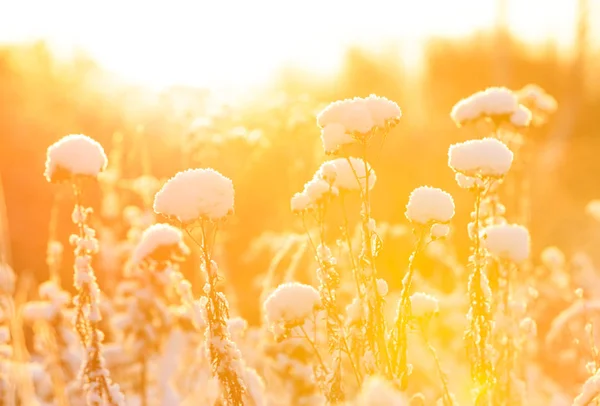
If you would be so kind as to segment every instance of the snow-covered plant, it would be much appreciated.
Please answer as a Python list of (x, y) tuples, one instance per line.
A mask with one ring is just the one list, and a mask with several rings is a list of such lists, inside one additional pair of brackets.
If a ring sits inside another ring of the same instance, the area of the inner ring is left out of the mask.
[(0, 258), (0, 403), (9, 405), (14, 404), (16, 387), (14, 382), (12, 368), (13, 350), (11, 332), (11, 320), (14, 316), (14, 303), (13, 296), (15, 288), (16, 276), (12, 268)]
[(168, 302), (167, 293), (171, 283), (168, 272), (177, 272), (177, 262), (189, 254), (189, 248), (185, 245), (181, 230), (167, 224), (156, 224), (147, 228), (142, 234), (141, 238), (133, 252), (127, 273), (118, 286), (115, 300), (121, 309), (117, 317), (113, 318), (113, 323), (122, 334), (121, 340), (133, 359), (137, 360), (139, 367), (139, 380), (136, 385), (143, 404), (147, 403), (148, 389), (150, 378), (149, 363), (159, 354), (172, 323), (171, 309)]
[(435, 227), (446, 226), (454, 216), (455, 208), (452, 196), (441, 189), (425, 186), (416, 188), (410, 195), (406, 208), (405, 216), (412, 224), (416, 240), (415, 247), (409, 259), (408, 269), (402, 281), (401, 295), (392, 332), (390, 352), (395, 355), (394, 364), (398, 375), (404, 385), (411, 368), (408, 364), (408, 347), (407, 332), (411, 318), (411, 288), (413, 279), (415, 258), (422, 250), (427, 242), (427, 237), (438, 238), (445, 236), (446, 230), (437, 231), (435, 235), (430, 231), (436, 231)]
[(102, 146), (94, 140), (84, 135), (68, 135), (49, 147), (47, 153), (45, 176), (49, 182), (67, 182), (72, 185), (75, 196), (75, 205), (71, 219), (78, 229), (78, 233), (71, 236), (70, 242), (75, 247), (74, 282), (77, 292), (74, 301), (76, 307), (74, 325), (84, 350), (84, 354), (80, 377), (87, 395), (87, 402), (91, 405), (123, 405), (125, 401), (118, 385), (112, 382), (102, 354), (102, 342), (105, 334), (98, 328), (101, 320), (99, 304), (100, 292), (92, 266), (92, 255), (98, 251), (98, 242), (95, 236), (95, 230), (88, 225), (88, 220), (92, 212), (91, 208), (85, 208), (82, 204), (83, 184), (86, 179), (95, 179), (101, 171), (106, 168), (107, 158)]
[(389, 130), (397, 125), (402, 114), (400, 109), (396, 103), (385, 98), (374, 95), (364, 98), (357, 97), (334, 102), (327, 106), (317, 117), (317, 123), (322, 130), (321, 136), (325, 152), (329, 154), (337, 153), (345, 145), (355, 143), (365, 143), (376, 133), (386, 134)]
[[(448, 164), (455, 172), (460, 186), (467, 186), (475, 195), (475, 203), (472, 215), (472, 221), (469, 225), (469, 235), (472, 241), (472, 249), (471, 262), (472, 270), (468, 284), (468, 288), (470, 300), (469, 323), (466, 336), (472, 367), (473, 381), (477, 386), (478, 396), (488, 397), (488, 392), (493, 386), (493, 366), (490, 353), (491, 325), (492, 321), (490, 297), (485, 293), (489, 288), (489, 282), (485, 272), (486, 261), (484, 248), (481, 237), (485, 216), (482, 212), (482, 202), (493, 186), (495, 182), (503, 178), (512, 165), (513, 154), (507, 146), (497, 139), (493, 138), (485, 138), (480, 140), (474, 140), (452, 145), (449, 150), (449, 157)], [(492, 223), (496, 219), (492, 215)]]
[(22, 310), (23, 317), (26, 322), (33, 324), (35, 334), (34, 338), (36, 352), (43, 356), (44, 367), (50, 376), (54, 392), (54, 400), (59, 404), (65, 404), (81, 397), (81, 389), (75, 385), (77, 373), (81, 363), (80, 348), (77, 344), (78, 339), (73, 330), (71, 321), (73, 310), (70, 306), (71, 302), (71, 295), (60, 287), (57, 282), (50, 280), (41, 284), (38, 289), (39, 300), (26, 302)]
[[(212, 259), (212, 252), (219, 226), (228, 215), (234, 212), (234, 189), (232, 181), (213, 169), (189, 169), (178, 173), (166, 182), (155, 196), (154, 205), (155, 212), (178, 221), (181, 227), (199, 247), (202, 253), (202, 267), (207, 281), (203, 289), (202, 310), (207, 328), (205, 344), (214, 375), (220, 382), (222, 393), (222, 400), (228, 405), (236, 406), (244, 404), (244, 399), (247, 395), (247, 390), (243, 379), (245, 367), (239, 351), (234, 342), (232, 342), (227, 328), (227, 321), (229, 314), (229, 306), (225, 295), (216, 288), (219, 279), (217, 263)], [(200, 229), (201, 240), (195, 239), (193, 231)]]

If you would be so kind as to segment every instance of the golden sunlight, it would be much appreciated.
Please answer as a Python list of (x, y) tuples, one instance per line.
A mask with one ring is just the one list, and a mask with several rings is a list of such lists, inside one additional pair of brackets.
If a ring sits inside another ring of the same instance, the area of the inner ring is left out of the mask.
[[(107, 68), (130, 80), (156, 86), (183, 84), (233, 87), (266, 82), (282, 64), (299, 65), (314, 72), (328, 73), (337, 68), (343, 51), (348, 44), (360, 44), (372, 47), (385, 40), (397, 40), (408, 44), (402, 54), (408, 66), (419, 66), (419, 46), (430, 36), (464, 36), (478, 29), (492, 27), (497, 21), (498, 0), (425, 0), (414, 2), (371, 1), (368, 6), (310, 0), (303, 2), (303, 7), (293, 7), (288, 3), (269, 0), (200, 2), (177, 0), (166, 3), (110, 0), (94, 4), (72, 0), (58, 0), (50, 2), (25, 0), (8, 4), (0, 15), (0, 42), (45, 38), (60, 49), (82, 48)], [(574, 34), (576, 1), (508, 0), (507, 5), (507, 19), (510, 29), (523, 40), (536, 42), (549, 38), (568, 46)]]

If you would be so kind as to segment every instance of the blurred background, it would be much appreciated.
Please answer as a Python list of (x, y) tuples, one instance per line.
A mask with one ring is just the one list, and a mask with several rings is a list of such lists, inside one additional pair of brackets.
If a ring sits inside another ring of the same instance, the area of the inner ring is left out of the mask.
[[(545, 127), (531, 133), (534, 156), (528, 167), (532, 177), (532, 229), (534, 252), (555, 244), (569, 254), (584, 249), (597, 260), (600, 228), (584, 211), (589, 200), (600, 197), (600, 136), (600, 0), (443, 0), (346, 2), (306, 0), (301, 2), (241, 1), (100, 2), (9, 0), (0, 2), (0, 214), (2, 254), (20, 275), (33, 275), (38, 282), (47, 279), (46, 249), (49, 238), (65, 243), (74, 226), (69, 222), (73, 203), (69, 188), (48, 184), (43, 176), (46, 147), (66, 134), (83, 133), (100, 141), (109, 155), (109, 168), (123, 183), (102, 182), (89, 186), (85, 202), (94, 207), (104, 253), (98, 259), (100, 285), (110, 294), (111, 281), (124, 258), (107, 248), (126, 237), (123, 207), (149, 208), (152, 202), (126, 190), (129, 181), (148, 175), (161, 181), (188, 167), (213, 167), (232, 179), (236, 188), (236, 212), (223, 233), (220, 263), (235, 290), (245, 317), (256, 320), (260, 278), (289, 233), (302, 231), (289, 209), (289, 198), (307, 182), (325, 158), (314, 115), (330, 101), (374, 93), (395, 100), (403, 109), (403, 120), (383, 144), (369, 154), (379, 182), (374, 190), (374, 217), (380, 222), (407, 225), (403, 211), (411, 189), (424, 184), (445, 188), (455, 196), (458, 209), (453, 238), (460, 258), (466, 259), (466, 225), (473, 198), (456, 186), (446, 156), (449, 144), (473, 137), (469, 130), (458, 130), (448, 116), (453, 105), (460, 99), (488, 86), (499, 85), (517, 89), (534, 82), (556, 98), (560, 108)], [(409, 234), (384, 245), (382, 273), (398, 287), (412, 242)], [(66, 287), (71, 279), (67, 245), (62, 271)], [(314, 265), (309, 258), (300, 265), (312, 273)], [(111, 192), (121, 188), (118, 198)], [(188, 273), (199, 273), (190, 265)]]

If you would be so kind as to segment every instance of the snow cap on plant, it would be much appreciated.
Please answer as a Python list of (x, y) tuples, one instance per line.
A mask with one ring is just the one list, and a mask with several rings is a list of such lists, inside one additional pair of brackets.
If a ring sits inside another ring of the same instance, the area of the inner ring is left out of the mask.
[(445, 223), (451, 220), (455, 212), (455, 208), (453, 199), (451, 195), (441, 189), (428, 186), (422, 186), (413, 190), (410, 195), (405, 214), (410, 221), (417, 224), (441, 223)]
[(510, 224), (503, 224), (499, 225), (493, 225), (489, 226), (484, 229), (484, 244), (487, 250), (493, 255), (499, 258), (509, 260), (518, 263), (522, 262), (528, 259), (530, 254), (530, 238), (529, 231), (524, 227), (520, 225)]
[(202, 218), (215, 221), (222, 219), (233, 212), (234, 206), (234, 189), (232, 181), (218, 172), (210, 169), (189, 169), (178, 173), (166, 182), (156, 195), (154, 202), (154, 209), (156, 213), (176, 218), (183, 223), (190, 223)]
[(477, 92), (470, 96), (459, 101), (453, 108), (451, 112), (451, 118), (455, 121), (458, 126), (484, 118), (489, 118), (495, 121), (504, 120), (508, 120), (512, 114), (516, 112), (519, 106), (518, 99), (514, 92), (504, 87), (491, 87), (481, 91)]
[(305, 322), (321, 304), (319, 292), (312, 286), (296, 282), (280, 284), (267, 298), (264, 303), (264, 310), (267, 321), (272, 331), (277, 335), (282, 332), (282, 328), (285, 329), (304, 324)]
[(485, 138), (483, 139), (472, 140), (451, 145), (448, 153), (449, 157), (448, 164), (455, 171), (469, 177), (485, 177), (487, 176), (496, 177), (505, 175), (511, 167), (513, 159), (513, 152), (503, 143), (495, 138)]
[(133, 262), (138, 264), (148, 259), (163, 260), (177, 259), (184, 255), (189, 254), (189, 249), (184, 242), (182, 233), (179, 229), (167, 224), (154, 224), (146, 229), (142, 234), (141, 238), (133, 253)]
[[(341, 125), (347, 134), (366, 134), (376, 128), (390, 127), (396, 125), (401, 116), (401, 111), (396, 103), (385, 98), (374, 95), (370, 95), (368, 98), (356, 98), (342, 100), (329, 104), (317, 117), (318, 126), (324, 129), (328, 126), (335, 124)], [(339, 135), (339, 128), (337, 130)]]
[(48, 147), (44, 175), (49, 182), (57, 182), (69, 180), (75, 177), (97, 177), (99, 173), (106, 169), (107, 163), (107, 157), (102, 146), (98, 142), (87, 136), (80, 134), (72, 134), (64, 137), (55, 143)]

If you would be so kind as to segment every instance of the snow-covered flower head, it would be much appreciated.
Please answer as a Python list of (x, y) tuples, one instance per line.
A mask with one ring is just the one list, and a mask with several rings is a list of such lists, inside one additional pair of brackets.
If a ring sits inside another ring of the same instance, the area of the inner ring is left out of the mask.
[(311, 199), (306, 192), (295, 193), (291, 200), (291, 208), (292, 212), (297, 213), (301, 213), (311, 208), (312, 207), (312, 203)]
[(234, 204), (234, 188), (231, 180), (213, 169), (189, 169), (178, 173), (164, 184), (160, 191), (156, 194), (154, 202), (154, 212), (176, 218), (183, 223), (189, 223), (202, 218), (213, 220), (220, 220), (233, 212)]
[(455, 209), (454, 202), (452, 196), (446, 192), (440, 189), (427, 186), (422, 186), (415, 189), (410, 195), (405, 214), (410, 221), (417, 224), (440, 223), (445, 223), (451, 220), (454, 215)]
[(434, 297), (428, 294), (420, 292), (416, 292), (410, 297), (411, 305), (411, 313), (414, 318), (424, 318), (429, 317), (439, 312), (439, 304), (438, 300)]
[(106, 169), (107, 163), (107, 157), (102, 146), (98, 142), (87, 136), (80, 134), (73, 134), (64, 137), (55, 143), (48, 147), (44, 175), (49, 182), (59, 182), (82, 176), (93, 177), (97, 177), (99, 173)]
[(496, 122), (509, 119), (511, 115), (517, 111), (519, 105), (517, 96), (510, 90), (504, 87), (491, 87), (479, 92), (459, 101), (453, 108), (451, 112), (451, 118), (460, 126), (484, 118), (489, 118)]
[(334, 102), (327, 106), (317, 117), (318, 126), (324, 129), (328, 126), (334, 124), (341, 125), (348, 134), (367, 134), (375, 128), (393, 127), (397, 123), (401, 116), (401, 111), (396, 103), (385, 98), (374, 95), (364, 98), (357, 97)]
[(449, 157), (448, 164), (454, 171), (470, 177), (496, 177), (505, 175), (511, 167), (513, 159), (513, 153), (506, 145), (497, 139), (493, 138), (486, 138), (478, 140), (472, 140), (451, 145), (448, 153)]
[(332, 183), (338, 190), (353, 191), (364, 190), (367, 183), (370, 191), (374, 186), (377, 178), (374, 171), (369, 164), (360, 158), (350, 157), (348, 158), (338, 158), (324, 163), (319, 171), (322, 178), (333, 179)]
[(321, 131), (321, 137), (324, 149), (327, 154), (333, 154), (337, 152), (342, 146), (355, 142), (355, 139), (351, 135), (347, 133), (346, 128), (342, 124), (336, 123), (332, 123), (325, 126)]
[(303, 324), (321, 304), (319, 293), (313, 286), (295, 282), (280, 284), (267, 298), (264, 303), (265, 316), (269, 325), (273, 332), (277, 334), (281, 332), (281, 328), (286, 329)]
[(137, 264), (144, 262), (145, 260), (152, 259), (160, 261), (164, 261), (172, 259), (178, 259), (183, 255), (189, 254), (189, 249), (184, 242), (182, 233), (179, 229), (167, 224), (154, 224), (146, 229), (142, 234), (141, 238), (133, 253), (133, 262)]
[(493, 225), (489, 226), (484, 229), (484, 244), (487, 250), (493, 255), (499, 258), (509, 260), (518, 263), (524, 261), (529, 258), (530, 252), (530, 238), (529, 231), (525, 227), (518, 225), (500, 224), (502, 225)]

